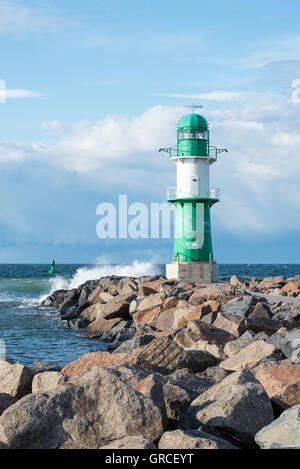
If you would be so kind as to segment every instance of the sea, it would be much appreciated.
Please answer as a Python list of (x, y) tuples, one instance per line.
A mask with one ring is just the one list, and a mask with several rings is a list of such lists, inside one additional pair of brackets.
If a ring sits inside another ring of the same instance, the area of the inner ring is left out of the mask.
[[(138, 277), (144, 275), (150, 275), (165, 274), (165, 265), (136, 261), (129, 265), (100, 265), (60, 264), (56, 265), (57, 273), (54, 277), (48, 274), (49, 265), (43, 264), (0, 264), (0, 358), (5, 356), (19, 363), (29, 366), (33, 366), (34, 362), (51, 362), (62, 366), (87, 353), (105, 350), (106, 344), (98, 340), (85, 339), (80, 337), (80, 331), (70, 329), (64, 321), (60, 321), (60, 316), (54, 309), (41, 307), (40, 302), (54, 290), (75, 288), (88, 280), (95, 279), (111, 275)], [(220, 264), (219, 269), (220, 279), (227, 279), (236, 274), (246, 278), (284, 275), (287, 278), (300, 274), (300, 264)]]

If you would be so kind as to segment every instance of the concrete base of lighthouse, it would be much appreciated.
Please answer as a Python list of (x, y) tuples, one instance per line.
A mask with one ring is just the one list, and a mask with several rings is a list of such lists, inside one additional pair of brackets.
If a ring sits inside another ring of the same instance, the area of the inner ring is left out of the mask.
[(166, 277), (169, 279), (173, 278), (181, 280), (196, 282), (212, 283), (218, 281), (218, 265), (214, 262), (206, 262), (202, 261), (198, 262), (194, 261), (192, 262), (172, 262), (166, 265)]

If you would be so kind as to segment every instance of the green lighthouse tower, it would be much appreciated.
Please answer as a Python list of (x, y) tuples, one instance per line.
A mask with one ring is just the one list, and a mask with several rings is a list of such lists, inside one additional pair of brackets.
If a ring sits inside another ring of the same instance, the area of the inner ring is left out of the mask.
[(177, 170), (177, 186), (173, 188), (168, 188), (168, 201), (174, 204), (176, 208), (176, 222), (173, 259), (166, 267), (167, 277), (193, 281), (214, 282), (218, 277), (218, 269), (213, 256), (211, 232), (210, 208), (221, 199), (219, 189), (210, 187), (209, 173), (211, 164), (217, 161), (218, 154), (228, 150), (210, 146), (210, 133), (206, 119), (199, 114), (191, 113), (182, 117), (178, 125), (177, 136), (177, 148), (162, 148), (158, 151), (164, 151), (168, 153), (172, 162), (176, 164)]

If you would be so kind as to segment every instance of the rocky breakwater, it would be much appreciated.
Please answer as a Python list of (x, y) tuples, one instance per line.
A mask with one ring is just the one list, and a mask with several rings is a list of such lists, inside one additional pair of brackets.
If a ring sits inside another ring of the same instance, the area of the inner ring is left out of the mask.
[[(33, 369), (11, 362), (0, 362), (0, 448), (114, 448), (203, 449), (288, 448), (300, 448), (300, 312), (294, 304), (267, 301), (269, 297), (253, 296), (251, 281), (235, 277), (229, 282), (204, 285), (156, 277), (130, 278), (109, 277), (87, 282), (76, 289), (55, 292), (43, 302), (43, 306), (59, 309), (63, 320), (89, 340), (107, 341), (107, 350), (85, 355), (61, 368), (50, 364), (38, 364)], [(262, 281), (255, 281), (257, 290)]]

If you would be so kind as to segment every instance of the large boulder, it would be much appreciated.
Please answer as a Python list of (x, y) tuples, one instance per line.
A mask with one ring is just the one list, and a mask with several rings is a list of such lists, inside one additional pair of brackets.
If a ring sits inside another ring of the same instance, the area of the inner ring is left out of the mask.
[(226, 344), (226, 343), (235, 339), (236, 337), (226, 331), (213, 326), (202, 321), (192, 320), (188, 323), (187, 327), (177, 332), (175, 337), (177, 342), (183, 346), (188, 347), (192, 347), (194, 343), (200, 340), (204, 340), (211, 344), (215, 344), (223, 348)]
[(253, 310), (248, 316), (249, 319), (257, 319), (268, 320), (272, 318), (272, 313), (270, 308), (267, 303), (266, 303), (261, 302), (256, 304)]
[(104, 319), (108, 319), (106, 320), (117, 318), (121, 318), (125, 320), (131, 319), (129, 312), (129, 302), (122, 299), (115, 299), (107, 303), (97, 303), (92, 305), (85, 309), (80, 313), (80, 317), (88, 319), (91, 322), (95, 320)]
[(0, 417), (4, 411), (9, 407), (17, 402), (17, 399), (13, 397), (9, 394), (4, 393), (0, 393)]
[(86, 371), (95, 367), (102, 367), (106, 365), (112, 365), (115, 363), (119, 363), (129, 361), (129, 355), (121, 353), (122, 354), (111, 354), (108, 352), (93, 352), (82, 356), (76, 360), (66, 365), (61, 371), (65, 375), (69, 377), (74, 377), (82, 374)]
[(5, 411), (0, 418), (0, 441), (13, 449), (44, 449), (69, 448), (96, 449), (112, 441), (129, 436), (141, 436), (152, 442), (158, 440), (163, 432), (162, 416), (160, 410), (151, 399), (135, 391), (113, 373), (105, 369), (94, 368), (82, 376), (74, 379), (71, 383), (52, 392), (31, 394), (25, 397)]
[(116, 449), (120, 450), (137, 449), (157, 449), (155, 445), (153, 443), (141, 436), (129, 436), (112, 442), (99, 448), (101, 450), (107, 450)]
[(282, 351), (287, 358), (291, 358), (294, 363), (300, 363), (300, 328), (291, 331), (282, 338), (280, 347)]
[(227, 441), (204, 432), (197, 430), (185, 430), (177, 429), (177, 430), (165, 432), (162, 436), (159, 442), (158, 446), (160, 450), (175, 449), (180, 449), (178, 450), (187, 449), (239, 449)]
[(244, 348), (254, 341), (254, 338), (250, 331), (246, 331), (245, 333), (236, 340), (227, 343), (224, 349), (225, 354), (229, 357), (231, 357), (236, 354), (238, 353)]
[(162, 306), (164, 301), (164, 296), (160, 293), (154, 293), (156, 294), (151, 294), (144, 298), (138, 305), (136, 312), (141, 314), (142, 313), (153, 309), (159, 306)]
[(292, 292), (297, 291), (297, 293), (300, 289), (300, 281), (298, 280), (288, 281), (282, 288), (282, 291)]
[(265, 288), (263, 289), (272, 288), (276, 288), (281, 287), (284, 285), (285, 281), (285, 277), (283, 276), (279, 276), (275, 277), (267, 277), (262, 280), (259, 284), (259, 288)]
[(22, 397), (31, 392), (31, 385), (33, 377), (33, 371), (29, 368), (21, 364), (16, 363), (12, 364), (0, 360), (0, 393), (6, 393), (18, 399)]
[(155, 339), (155, 336), (151, 334), (146, 334), (144, 335), (136, 336), (131, 339), (127, 340), (122, 343), (115, 349), (114, 349), (113, 353), (123, 353), (130, 354), (135, 350), (139, 348), (143, 347), (147, 345), (153, 340)]
[(54, 371), (50, 371), (48, 372), (38, 373), (38, 374), (34, 376), (32, 383), (32, 393), (41, 392), (46, 392), (51, 391), (57, 387), (58, 386), (63, 384), (67, 381), (67, 377), (63, 374), (59, 372)]
[(271, 403), (263, 387), (249, 370), (242, 370), (234, 373), (228, 376), (220, 383), (211, 387), (192, 402), (189, 408), (182, 417), (180, 423), (180, 427), (184, 429), (198, 429), (201, 427), (206, 432), (220, 436), (232, 442), (237, 441), (247, 446), (254, 447), (254, 436), (259, 430), (270, 423), (274, 420), (274, 416)]
[(213, 323), (213, 326), (226, 331), (230, 334), (237, 338), (244, 332), (245, 332), (246, 328), (244, 319), (227, 313), (219, 313)]
[(133, 388), (135, 390), (151, 398), (153, 402), (157, 405), (161, 412), (163, 425), (167, 429), (167, 415), (166, 406), (164, 398), (163, 386), (162, 381), (156, 374), (152, 374), (137, 383)]
[[(154, 370), (161, 373), (168, 374), (182, 368), (187, 368), (195, 372), (200, 371), (208, 367), (207, 363), (209, 362), (207, 354), (199, 352), (200, 353), (196, 356), (189, 355), (185, 350), (169, 337), (159, 337), (154, 340), (136, 355), (137, 363), (141, 363), (144, 367), (143, 363), (148, 363), (151, 367)], [(133, 356), (135, 352), (131, 355)]]
[(275, 398), (288, 406), (300, 404), (300, 364), (293, 364), (289, 359), (276, 362), (269, 362), (263, 363), (252, 370), (253, 373), (263, 386), (270, 398), (277, 397)]
[(198, 305), (208, 300), (213, 300), (224, 295), (231, 294), (233, 290), (231, 285), (228, 283), (216, 283), (206, 287), (197, 288), (188, 301), (193, 305)]
[(254, 305), (255, 301), (254, 297), (247, 295), (249, 296), (245, 296), (237, 298), (238, 299), (233, 299), (225, 304), (224, 307), (224, 312), (229, 314), (243, 318), (245, 318), (251, 310), (252, 306)]
[(260, 446), (261, 449), (300, 449), (300, 405), (297, 405), (283, 412), (279, 418), (263, 428), (256, 434), (255, 439), (256, 443)]
[(269, 344), (262, 340), (258, 340), (251, 343), (236, 354), (229, 358), (223, 361), (220, 365), (220, 367), (225, 369), (234, 371), (244, 369), (250, 369), (255, 367), (263, 360), (270, 359), (274, 359), (278, 358), (277, 353), (277, 349), (275, 345)]
[(99, 338), (106, 332), (110, 330), (115, 326), (120, 323), (122, 319), (120, 318), (114, 318), (109, 320), (105, 319), (100, 319), (96, 320), (90, 324), (89, 325), (80, 335), (85, 338)]

